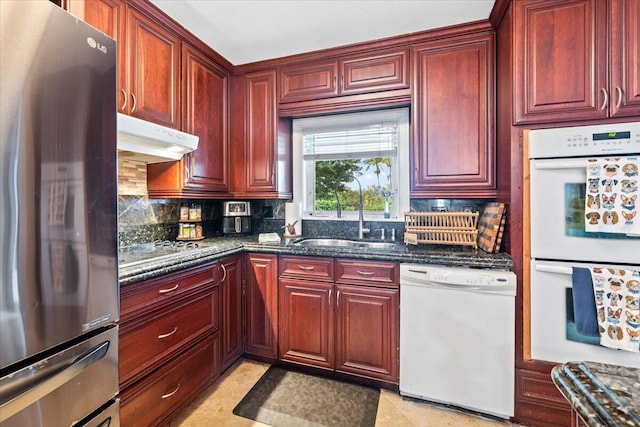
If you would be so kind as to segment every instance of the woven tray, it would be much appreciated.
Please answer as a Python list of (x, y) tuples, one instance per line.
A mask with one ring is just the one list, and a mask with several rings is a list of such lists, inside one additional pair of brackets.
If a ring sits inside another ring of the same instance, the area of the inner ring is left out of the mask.
[(410, 244), (416, 244), (420, 243), (431, 244), (470, 246), (477, 249), (477, 237), (478, 235), (477, 224), (479, 212), (405, 212), (405, 243)]

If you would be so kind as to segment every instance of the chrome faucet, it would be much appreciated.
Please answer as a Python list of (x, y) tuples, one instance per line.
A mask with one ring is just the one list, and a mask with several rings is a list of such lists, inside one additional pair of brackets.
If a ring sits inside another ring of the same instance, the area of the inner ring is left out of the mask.
[[(364, 233), (369, 233), (370, 229), (364, 227), (364, 220), (363, 209), (364, 211), (363, 202), (363, 196), (361, 184), (359, 180), (353, 175), (346, 174), (340, 177), (336, 184), (336, 188), (343, 178), (350, 178), (354, 180), (358, 184), (359, 190), (359, 216), (358, 239), (362, 240)], [(338, 196), (337, 189), (333, 188), (336, 195), (337, 203), (337, 217), (341, 219), (341, 207), (340, 202)]]

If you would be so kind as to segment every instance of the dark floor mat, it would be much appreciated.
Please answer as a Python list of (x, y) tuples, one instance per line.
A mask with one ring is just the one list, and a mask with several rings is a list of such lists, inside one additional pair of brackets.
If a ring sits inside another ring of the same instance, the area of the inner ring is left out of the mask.
[(276, 427), (374, 427), (379, 397), (379, 389), (372, 388), (297, 372), (271, 366), (233, 410), (233, 414)]

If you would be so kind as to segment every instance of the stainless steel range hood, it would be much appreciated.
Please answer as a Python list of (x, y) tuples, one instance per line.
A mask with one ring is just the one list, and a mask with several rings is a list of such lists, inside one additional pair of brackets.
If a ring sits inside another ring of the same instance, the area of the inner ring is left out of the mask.
[(184, 154), (197, 150), (199, 140), (197, 136), (119, 113), (117, 119), (118, 136), (117, 141), (118, 159), (134, 160), (146, 163), (156, 163), (180, 160)]

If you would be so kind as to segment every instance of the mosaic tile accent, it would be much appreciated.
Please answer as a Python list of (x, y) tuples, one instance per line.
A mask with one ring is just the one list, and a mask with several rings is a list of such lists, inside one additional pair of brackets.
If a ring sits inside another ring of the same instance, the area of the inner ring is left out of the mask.
[(142, 162), (130, 160), (126, 160), (118, 159), (118, 195), (126, 195), (147, 196), (147, 165)]

